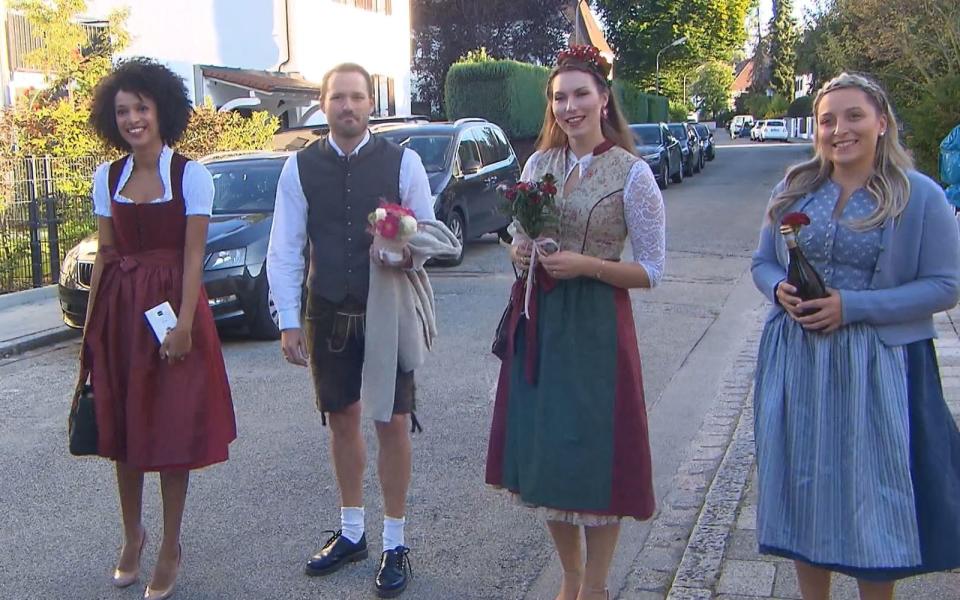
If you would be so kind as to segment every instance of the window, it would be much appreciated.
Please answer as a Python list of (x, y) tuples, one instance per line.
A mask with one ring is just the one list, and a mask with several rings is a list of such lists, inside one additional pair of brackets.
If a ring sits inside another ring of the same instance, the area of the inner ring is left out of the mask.
[(482, 166), (481, 156), (476, 142), (469, 131), (462, 138), (458, 148), (458, 160), (461, 174), (472, 174), (479, 170)]
[(375, 116), (396, 116), (395, 87), (393, 78), (381, 75), (372, 75), (374, 90), (375, 112)]
[(359, 9), (383, 14), (388, 16), (392, 14), (392, 0), (333, 0), (337, 3), (355, 7)]

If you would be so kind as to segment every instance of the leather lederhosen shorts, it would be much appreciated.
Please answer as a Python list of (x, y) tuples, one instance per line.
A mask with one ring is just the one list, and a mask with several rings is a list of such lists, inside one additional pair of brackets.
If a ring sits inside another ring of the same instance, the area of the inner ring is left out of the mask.
[[(364, 356), (365, 304), (349, 297), (341, 303), (334, 303), (310, 294), (307, 303), (305, 333), (318, 409), (323, 413), (335, 413), (358, 401), (360, 397)], [(393, 414), (411, 414), (415, 409), (415, 388), (414, 371), (402, 372), (397, 366), (397, 373)]]

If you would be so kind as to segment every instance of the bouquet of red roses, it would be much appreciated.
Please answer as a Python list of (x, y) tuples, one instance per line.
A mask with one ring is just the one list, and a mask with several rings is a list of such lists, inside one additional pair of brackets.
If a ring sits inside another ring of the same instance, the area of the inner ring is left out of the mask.
[(547, 172), (539, 182), (519, 182), (513, 186), (502, 185), (499, 190), (504, 199), (503, 211), (513, 219), (517, 226), (519, 233), (533, 240), (540, 238), (544, 231), (555, 227), (558, 221), (555, 203), (555, 197), (557, 190), (555, 177)]
[(404, 261), (403, 247), (418, 230), (418, 224), (413, 212), (409, 209), (395, 203), (389, 203), (382, 199), (379, 207), (368, 215), (368, 220), (370, 224), (368, 231), (374, 235), (374, 248), (379, 254), (381, 260), (390, 264), (398, 264)]

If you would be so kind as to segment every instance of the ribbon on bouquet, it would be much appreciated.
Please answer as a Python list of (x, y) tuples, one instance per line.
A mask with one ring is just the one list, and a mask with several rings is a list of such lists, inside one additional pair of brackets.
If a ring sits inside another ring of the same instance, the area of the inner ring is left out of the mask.
[(524, 306), (523, 315), (530, 319), (530, 312), (529, 307), (533, 289), (535, 285), (535, 276), (538, 256), (545, 256), (559, 251), (559, 245), (553, 238), (543, 237), (532, 239), (517, 224), (517, 231), (514, 237), (519, 237), (522, 243), (531, 243), (531, 254), (530, 263), (528, 267), (524, 293)]

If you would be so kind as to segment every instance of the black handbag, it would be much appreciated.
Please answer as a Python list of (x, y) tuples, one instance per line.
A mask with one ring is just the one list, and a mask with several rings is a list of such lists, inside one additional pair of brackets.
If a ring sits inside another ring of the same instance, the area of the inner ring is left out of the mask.
[(497, 327), (491, 349), (492, 354), (503, 360), (508, 356), (509, 335), (508, 326), (511, 319), (512, 302), (505, 309), (501, 317)]
[(91, 384), (87, 383), (88, 374), (85, 370), (81, 375), (81, 379), (75, 392), (68, 420), (69, 451), (72, 455), (81, 456), (96, 455), (98, 451), (98, 433), (96, 419), (93, 388)]

